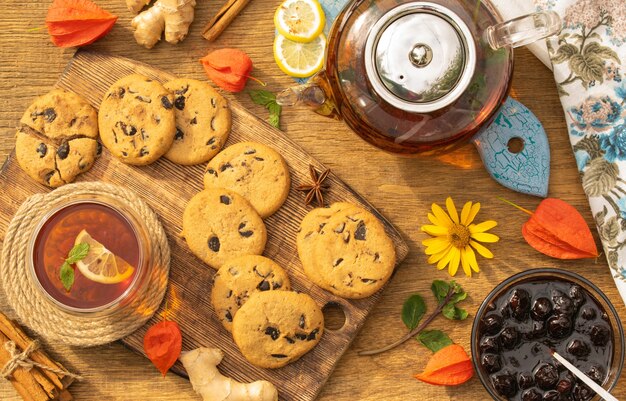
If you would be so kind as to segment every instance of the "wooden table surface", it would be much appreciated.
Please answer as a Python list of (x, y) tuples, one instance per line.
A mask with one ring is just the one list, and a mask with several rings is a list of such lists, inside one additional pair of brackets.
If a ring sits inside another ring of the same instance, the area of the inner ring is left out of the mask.
[[(473, 315), (486, 294), (498, 283), (512, 274), (534, 267), (556, 267), (578, 272), (593, 281), (614, 301), (622, 319), (626, 321), (626, 310), (613, 283), (605, 260), (558, 261), (539, 254), (527, 245), (521, 235), (521, 226), (528, 216), (497, 200), (500, 195), (532, 210), (540, 199), (511, 192), (495, 183), (483, 168), (476, 150), (469, 145), (438, 159), (406, 159), (383, 153), (360, 140), (342, 123), (321, 117), (303, 109), (291, 108), (283, 111), (282, 127), (286, 135), (328, 166), (390, 219), (405, 237), (411, 248), (410, 254), (385, 290), (381, 301), (323, 389), (319, 400), (484, 400), (490, 398), (476, 377), (460, 387), (440, 387), (423, 384), (411, 376), (424, 368), (430, 352), (413, 341), (379, 356), (359, 357), (356, 351), (386, 343), (404, 334), (405, 329), (400, 319), (401, 304), (411, 293), (423, 294), (431, 310), (434, 306), (429, 288), (433, 279), (449, 279), (447, 273), (428, 266), (421, 241), (427, 236), (419, 231), (432, 202), (443, 203), (449, 195), (460, 205), (469, 200), (482, 202), (478, 220), (495, 219), (500, 223), (493, 231), (503, 239), (490, 247), (496, 256), (493, 260), (478, 259), (482, 272), (471, 278), (456, 276), (457, 280), (471, 295), (465, 305), (471, 316), (465, 321), (455, 323), (439, 317), (430, 327), (445, 329), (453, 340), (468, 349)], [(195, 21), (186, 40), (178, 45), (162, 43), (149, 51), (135, 44), (130, 27), (131, 16), (122, 0), (96, 0), (98, 4), (120, 17), (108, 36), (94, 44), (90, 48), (136, 59), (181, 76), (206, 79), (198, 59), (212, 49), (234, 47), (246, 50), (254, 62), (254, 76), (268, 83), (268, 90), (277, 91), (293, 83), (272, 61), (273, 13), (280, 0), (254, 0), (215, 43), (209, 43), (201, 37), (202, 27), (221, 6), (222, 0), (198, 0)], [(45, 30), (30, 30), (42, 26), (50, 0), (0, 0), (0, 7), (0, 160), (4, 160), (14, 146), (14, 130), (23, 111), (34, 97), (49, 91), (73, 53), (72, 49), (59, 49), (52, 45)], [(73, 386), (72, 392), (78, 400), (197, 400), (188, 381), (172, 374), (162, 378), (149, 361), (116, 343), (91, 349), (70, 348), (56, 344), (46, 344), (51, 353), (86, 378)], [(591, 224), (591, 217), (570, 146), (562, 110), (551, 73), (525, 49), (517, 49), (512, 95), (529, 107), (543, 123), (548, 133), (552, 152), (550, 196), (562, 198), (576, 206)], [(251, 102), (246, 93), (227, 97), (242, 104), (254, 113), (264, 116), (267, 111)], [(8, 382), (0, 382), (0, 400), (19, 400)], [(626, 377), (622, 377), (615, 392), (616, 397), (626, 398)], [(0, 294), (0, 311), (12, 313)], [(259, 88), (251, 80), (247, 88)]]

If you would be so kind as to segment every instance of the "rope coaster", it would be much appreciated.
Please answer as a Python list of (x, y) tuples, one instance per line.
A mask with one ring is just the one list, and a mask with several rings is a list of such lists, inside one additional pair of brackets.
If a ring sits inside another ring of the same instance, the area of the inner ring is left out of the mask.
[[(8, 227), (4, 241), (0, 263), (0, 278), (8, 301), (22, 322), (46, 338), (77, 346), (87, 347), (109, 343), (127, 336), (146, 323), (157, 310), (165, 294), (169, 274), (170, 250), (166, 234), (156, 215), (145, 202), (133, 192), (121, 187), (100, 182), (85, 182), (66, 185), (47, 194), (36, 194), (30, 197), (20, 206)], [(121, 307), (111, 314), (91, 316), (83, 316), (63, 311), (54, 306), (36, 286), (29, 273), (28, 246), (29, 240), (38, 223), (48, 210), (48, 205), (84, 194), (105, 194), (125, 204), (136, 212), (143, 222), (151, 239), (151, 263), (145, 285), (140, 288), (133, 301)]]

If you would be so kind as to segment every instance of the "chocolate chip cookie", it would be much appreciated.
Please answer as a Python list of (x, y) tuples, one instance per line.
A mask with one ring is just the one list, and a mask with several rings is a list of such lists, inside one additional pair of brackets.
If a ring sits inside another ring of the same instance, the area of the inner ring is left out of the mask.
[(53, 90), (35, 99), (22, 116), (20, 123), (53, 140), (65, 140), (75, 137), (84, 137), (96, 139), (98, 135), (97, 112), (87, 101), (75, 93), (60, 89)]
[(154, 162), (167, 152), (174, 140), (175, 128), (174, 96), (167, 91), (161, 84), (144, 76), (133, 74), (121, 79), (114, 83), (105, 94), (100, 107), (98, 118), (101, 139), (105, 147), (109, 149), (113, 155), (121, 159), (125, 163), (135, 165), (146, 165)]
[(221, 323), (228, 331), (232, 331), (232, 324), (233, 318), (241, 306), (246, 302), (250, 295), (256, 292), (279, 290), (291, 290), (290, 281), (286, 272), (275, 262), (262, 256), (252, 255), (245, 255), (227, 261), (219, 270), (214, 277), (211, 299), (215, 311)]
[(196, 194), (188, 203), (183, 214), (183, 230), (182, 234), (192, 252), (210, 266), (217, 270), (228, 260), (238, 256), (247, 255), (260, 255), (264, 250), (267, 238), (266, 229), (262, 219), (250, 204), (243, 197), (232, 191), (221, 188), (211, 188)]
[(288, 291), (267, 291), (252, 294), (246, 303), (242, 306), (234, 317), (233, 324), (233, 338), (244, 356), (253, 365), (265, 368), (278, 368), (296, 360), (311, 350), (320, 340), (324, 330), (324, 318), (321, 310), (316, 303), (309, 295)]
[(175, 96), (173, 106), (176, 117), (176, 132), (172, 146), (165, 155), (166, 158), (176, 163), (184, 165), (193, 165), (203, 163), (211, 159), (221, 150), (227, 139), (231, 128), (231, 114), (227, 101), (212, 88), (208, 83), (192, 79), (181, 78), (170, 81), (163, 86)]
[(382, 224), (373, 214), (357, 206), (353, 206), (337, 212), (327, 220), (316, 236), (310, 237), (310, 242), (307, 248), (300, 254), (300, 258), (308, 259), (309, 268), (304, 271), (316, 284), (340, 297), (355, 299), (367, 297), (380, 289), (388, 280), (393, 272), (396, 260), (395, 248), (392, 240), (388, 237)]
[(349, 208), (356, 207), (352, 204), (343, 202), (339, 202), (326, 207), (313, 209), (305, 216), (299, 226), (296, 242), (298, 253), (305, 273), (313, 283), (323, 288), (329, 285), (322, 281), (320, 276), (317, 272), (314, 262), (313, 249), (317, 236), (328, 220), (338, 212)]
[(21, 168), (32, 178), (45, 185), (52, 187), (57, 187), (73, 181), (77, 175), (90, 169), (102, 149), (97, 140), (98, 134), (97, 111), (79, 96), (71, 92), (59, 89), (55, 89), (35, 99), (22, 116), (16, 135), (16, 158)]
[(290, 178), (288, 166), (280, 154), (268, 146), (252, 142), (242, 142), (233, 145), (223, 150), (209, 162), (204, 177), (205, 188), (221, 187), (230, 189), (246, 198), (263, 218), (270, 216), (283, 204), (289, 194), (290, 184)]

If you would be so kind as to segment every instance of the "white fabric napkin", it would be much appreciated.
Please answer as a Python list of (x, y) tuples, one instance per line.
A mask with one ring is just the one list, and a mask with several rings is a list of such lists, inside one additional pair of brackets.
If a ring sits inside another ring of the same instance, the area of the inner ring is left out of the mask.
[(613, 278), (622, 297), (626, 301), (626, 0), (493, 0), (505, 20), (537, 10), (554, 10), (562, 16), (564, 30), (558, 35), (534, 45), (529, 49), (545, 63), (551, 63), (568, 126), (570, 139), (580, 173), (583, 187), (586, 192)]

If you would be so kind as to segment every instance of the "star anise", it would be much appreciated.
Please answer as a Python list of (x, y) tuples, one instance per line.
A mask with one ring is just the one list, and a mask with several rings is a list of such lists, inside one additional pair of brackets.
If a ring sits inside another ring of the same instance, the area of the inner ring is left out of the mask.
[(329, 185), (324, 183), (330, 173), (330, 169), (326, 170), (320, 174), (314, 167), (313, 165), (309, 165), (310, 176), (313, 183), (300, 185), (296, 189), (300, 191), (306, 192), (305, 201), (305, 205), (308, 205), (312, 203), (313, 199), (315, 199), (320, 207), (324, 207), (323, 190), (329, 189)]

